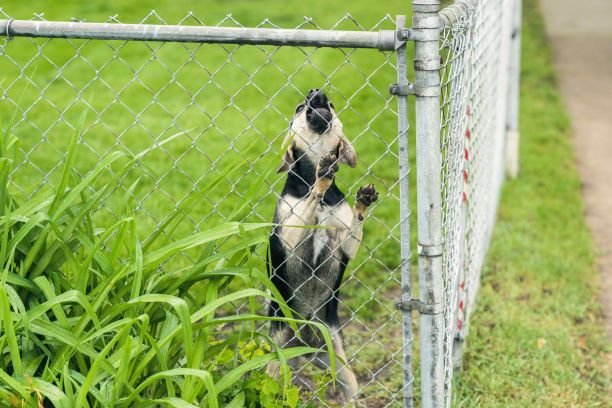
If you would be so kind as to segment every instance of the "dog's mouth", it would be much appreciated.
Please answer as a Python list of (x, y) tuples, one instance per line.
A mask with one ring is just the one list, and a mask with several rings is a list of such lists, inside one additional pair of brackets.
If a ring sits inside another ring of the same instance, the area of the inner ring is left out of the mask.
[(330, 127), (333, 117), (331, 110), (333, 107), (324, 92), (323, 92), (318, 89), (309, 90), (305, 103), (297, 107), (299, 111), (306, 108), (306, 119), (309, 126), (312, 130), (319, 134), (325, 133)]

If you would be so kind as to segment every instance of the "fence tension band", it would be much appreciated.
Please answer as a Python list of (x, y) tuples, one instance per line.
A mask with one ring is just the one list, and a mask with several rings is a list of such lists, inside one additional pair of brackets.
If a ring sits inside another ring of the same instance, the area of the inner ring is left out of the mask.
[(436, 245), (426, 245), (418, 243), (417, 248), (417, 252), (419, 256), (428, 257), (430, 258), (442, 256), (443, 250), (443, 246), (442, 244)]
[(440, 303), (432, 304), (423, 303), (418, 299), (398, 299), (395, 303), (396, 309), (409, 312), (415, 310), (421, 314), (434, 315), (443, 313), (444, 309), (444, 305)]
[(441, 93), (439, 86), (423, 87), (418, 87), (411, 83), (403, 86), (396, 84), (391, 84), (389, 87), (389, 91), (391, 95), (402, 96), (406, 96), (411, 95), (423, 97), (439, 97)]

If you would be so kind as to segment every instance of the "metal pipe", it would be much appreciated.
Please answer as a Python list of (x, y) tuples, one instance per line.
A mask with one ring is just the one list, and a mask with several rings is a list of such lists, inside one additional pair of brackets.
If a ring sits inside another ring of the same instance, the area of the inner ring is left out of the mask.
[[(440, 80), (439, 65), (440, 57), (438, 35), (432, 40), (415, 40), (415, 87), (432, 90), (416, 97), (417, 201), (418, 208), (419, 294), (421, 302), (432, 305), (438, 305), (444, 302), (442, 267), (442, 235), (440, 121)], [(442, 407), (444, 403), (444, 316), (441, 312), (434, 314), (420, 314), (421, 395), (422, 407)], [(413, 32), (441, 33), (442, 21), (438, 14), (439, 0), (413, 0)]]
[(123, 40), (213, 43), (288, 46), (304, 46), (342, 48), (372, 48), (390, 52), (395, 49), (396, 33), (392, 30), (382, 30), (377, 32), (353, 31), (254, 28), (166, 25), (97, 23), (15, 20), (10, 20), (0, 20), (0, 36), (85, 39)]
[[(398, 111), (398, 139), (400, 206), (400, 220), (401, 289), (402, 299), (411, 299), (411, 259), (410, 236), (410, 204), (409, 181), (410, 168), (408, 151), (409, 147), (408, 140), (408, 103), (406, 94), (397, 93)], [(404, 387), (403, 408), (413, 408), (413, 359), (412, 350), (413, 340), (411, 316), (411, 310), (402, 309), (403, 317), (403, 381)], [(402, 89), (409, 86), (407, 74), (407, 51), (406, 42), (397, 49), (397, 80), (398, 88)], [(406, 16), (396, 16), (396, 30), (406, 29)]]
[(508, 97), (506, 120), (506, 174), (511, 178), (516, 178), (519, 170), (519, 147), (520, 143), (519, 120), (520, 62), (521, 32), (521, 20), (522, 4), (521, 0), (514, 0), (513, 9), (513, 15), (511, 35), (509, 76)]

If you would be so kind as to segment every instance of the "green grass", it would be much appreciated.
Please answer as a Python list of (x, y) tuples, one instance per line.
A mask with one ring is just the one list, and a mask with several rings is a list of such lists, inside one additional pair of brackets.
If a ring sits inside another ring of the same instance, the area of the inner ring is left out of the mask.
[[(256, 313), (256, 304), (264, 298), (281, 299), (265, 272), (265, 265), (253, 257), (254, 248), (267, 240), (268, 223), (253, 224), (230, 222), (156, 246), (155, 241), (167, 241), (159, 233), (142, 242), (139, 237), (133, 198), (126, 194), (122, 199), (123, 207), (117, 214), (121, 221), (105, 229), (95, 222), (90, 214), (138, 159), (121, 152), (112, 152), (82, 180), (72, 166), (79, 151), (80, 131), (72, 135), (58, 186), (41, 189), (27, 199), (15, 195), (6, 186), (15, 161), (17, 140), (11, 133), (10, 122), (0, 138), (0, 311), (0, 401), (2, 406), (40, 407), (153, 406), (241, 406), (267, 400), (266, 406), (298, 406), (298, 389), (289, 383), (288, 371), (283, 382), (264, 376), (260, 369), (273, 360), (281, 359), (284, 367), (291, 354), (298, 355), (317, 350), (297, 347), (276, 353), (264, 333), (254, 332), (255, 323), (269, 318)], [(198, 248), (198, 261), (180, 269), (171, 262), (175, 255), (190, 248)], [(234, 309), (233, 303), (246, 300), (252, 307), (229, 315), (223, 313), (224, 308)], [(113, 170), (109, 182), (101, 175), (110, 173), (111, 165), (123, 157), (127, 164)], [(181, 219), (176, 211), (164, 228), (170, 229)], [(331, 337), (320, 324), (327, 348), (331, 348)], [(297, 323), (282, 303), (289, 324)], [(256, 287), (269, 288), (269, 296)], [(258, 379), (257, 388), (247, 382)], [(172, 264), (161, 271), (162, 264)]]
[[(340, 113), (346, 135), (352, 140), (360, 160), (356, 169), (342, 167), (337, 179), (351, 202), (358, 187), (374, 182), (381, 195), (365, 226), (365, 239), (356, 259), (351, 262), (343, 291), (342, 316), (357, 316), (344, 330), (349, 355), (354, 354), (357, 361), (352, 365), (362, 384), (370, 383), (366, 391), (371, 404), (384, 404), (401, 386), (401, 370), (391, 356), (401, 346), (400, 313), (394, 307), (399, 278), (398, 190), (396, 100), (388, 91), (389, 84), (396, 82), (395, 56), (372, 50), (327, 50), (182, 44), (99, 42), (73, 41), (74, 48), (62, 40), (33, 40), (15, 38), (6, 47), (5, 66), (1, 74), (3, 92), (22, 107), (27, 118), (14, 129), (22, 148), (16, 161), (23, 164), (14, 175), (13, 182), (27, 193), (43, 183), (57, 185), (60, 174), (56, 166), (60, 163), (86, 100), (91, 106), (74, 166), (83, 175), (110, 149), (139, 152), (164, 139), (179, 134), (161, 148), (153, 150), (142, 158), (140, 167), (125, 176), (122, 186), (129, 186), (138, 178), (142, 178), (134, 193), (136, 205), (143, 210), (134, 214), (142, 240), (170, 214), (180, 213), (186, 217), (173, 231), (165, 230), (162, 237), (180, 237), (237, 219), (252, 222), (270, 222), (284, 176), (268, 172), (279, 164), (279, 149), (296, 105), (310, 88), (325, 88)], [(373, 14), (370, 2), (334, 3), (318, 0), (289, 7), (287, 2), (234, 1), (178, 2), (157, 7), (157, 14), (169, 23), (178, 23), (189, 11), (209, 25), (217, 24), (231, 11), (233, 19), (251, 27), (266, 19), (286, 28), (304, 23), (304, 14), (314, 19), (304, 28), (322, 27), (344, 29), (370, 29), (383, 19), (382, 29), (394, 29), (394, 22), (382, 12)], [(148, 13), (143, 6), (117, 1), (87, 3), (71, 1), (36, 5), (47, 19), (65, 20), (73, 16), (99, 22), (116, 13), (122, 22), (139, 22)], [(101, 225), (113, 225), (122, 194), (109, 196), (94, 218)], [(4, 11), (15, 18), (30, 18), (33, 6), (20, 2), (3, 3)], [(385, 7), (384, 13), (408, 13), (408, 3), (395, 0)], [(163, 265), (165, 269), (189, 267), (191, 260), (178, 255)], [(1, 99), (0, 116), (9, 114), (14, 106), (9, 99)], [(236, 212), (245, 194), (255, 197)], [(192, 259), (199, 258), (198, 248), (184, 251)], [(152, 15), (145, 22), (158, 24), (161, 20)], [(187, 210), (181, 209), (183, 201), (194, 202)], [(357, 22), (343, 17), (348, 11)], [(223, 25), (237, 25), (229, 19)]]
[(571, 125), (559, 92), (551, 55), (537, 1), (529, 0), (524, 5), (520, 125), (521, 129), (521, 170), (518, 179), (508, 181), (504, 187), (496, 226), (468, 339), (463, 371), (457, 384), (455, 400), (457, 406), (517, 406), (524, 407), (547, 406), (610, 406), (610, 370), (606, 363), (610, 350), (602, 328), (601, 309), (597, 299), (597, 272), (593, 266), (594, 254), (592, 240), (584, 221), (580, 182), (570, 141)]
[[(95, 112), (88, 121), (83, 137), (85, 146), (74, 166), (85, 171), (113, 145), (135, 153), (179, 131), (185, 134), (146, 156), (141, 162), (150, 176), (143, 179), (138, 192), (139, 203), (150, 216), (141, 218), (142, 230), (152, 229), (195, 189), (203, 195), (200, 204), (192, 209), (181, 232), (187, 233), (204, 220), (208, 225), (223, 222), (242, 193), (257, 185), (261, 190), (260, 202), (248, 203), (256, 210), (249, 216), (256, 221), (270, 221), (276, 197), (267, 191), (279, 191), (283, 176), (262, 177), (271, 162), (278, 161), (278, 151), (294, 108), (308, 89), (324, 86), (341, 112), (346, 134), (354, 143), (360, 159), (357, 170), (342, 168), (339, 177), (341, 187), (352, 197), (360, 185), (374, 182), (383, 196), (366, 228), (368, 252), (354, 265), (366, 262), (372, 250), (380, 262), (365, 267), (386, 274), (398, 266), (396, 216), (397, 187), (395, 99), (387, 91), (389, 84), (396, 81), (393, 65), (394, 57), (371, 50), (356, 50), (347, 58), (344, 51), (260, 47), (139, 43), (103, 45), (95, 42), (73, 41), (79, 55), (75, 59), (75, 49), (62, 40), (39, 40), (15, 39), (5, 47), (13, 62), (7, 61), (1, 75), (7, 79), (3, 87), (8, 97), (16, 101), (28, 86), (22, 102), (28, 120), (14, 129), (22, 144), (24, 165), (14, 176), (14, 182), (27, 190), (39, 184), (43, 175), (52, 183), (58, 179), (57, 163), (61, 161), (69, 133), (82, 109), (83, 100), (88, 101)], [(312, 16), (315, 24), (330, 28), (348, 12), (368, 30), (383, 19), (382, 28), (393, 28), (394, 24), (382, 14), (371, 13), (369, 1), (357, 1), (349, 5), (312, 2), (289, 9), (280, 2), (267, 2), (264, 10), (257, 3), (244, 1), (194, 3), (180, 1), (157, 9), (157, 13), (170, 23), (177, 23), (190, 10), (207, 23), (217, 24), (230, 10), (233, 18), (246, 25), (256, 25), (265, 18), (285, 27), (292, 27), (304, 22), (303, 15)], [(39, 4), (48, 19), (61, 19), (76, 15), (91, 21), (105, 20), (108, 14), (117, 14), (123, 22), (139, 22), (145, 13), (141, 7), (113, 1), (91, 5), (68, 1), (58, 8), (57, 3)], [(32, 7), (21, 2), (7, 2), (4, 12), (16, 18), (28, 18)], [(210, 178), (230, 169), (234, 171), (214, 187), (209, 186)], [(400, 11), (402, 2), (395, 1), (384, 10), (390, 14)], [(337, 28), (360, 29), (351, 19), (345, 19)], [(0, 116), (10, 111), (11, 103), (5, 98), (0, 103)], [(101, 213), (111, 213), (114, 203), (109, 202)], [(160, 23), (153, 15), (146, 22)], [(45, 142), (39, 146), (41, 132)]]
[[(181, 236), (237, 218), (258, 222), (270, 222), (276, 197), (265, 193), (280, 190), (281, 176), (266, 176), (278, 160), (278, 149), (294, 107), (309, 88), (325, 87), (341, 114), (347, 135), (354, 141), (360, 162), (356, 169), (341, 168), (339, 178), (342, 189), (352, 195), (360, 185), (374, 182), (382, 197), (365, 226), (364, 243), (345, 283), (342, 314), (355, 313), (357, 319), (345, 328), (348, 352), (359, 360), (352, 365), (362, 384), (370, 380), (372, 368), (383, 367), (400, 345), (399, 315), (393, 307), (399, 277), (398, 230), (390, 228), (398, 222), (395, 100), (386, 90), (395, 81), (394, 58), (367, 49), (353, 52), (347, 65), (344, 52), (336, 50), (300, 51), (288, 49), (147, 43), (112, 43), (112, 47), (84, 41), (74, 41), (80, 56), (62, 40), (12, 39), (5, 49), (17, 66), (2, 56), (1, 89), (16, 102), (20, 97), (28, 119), (14, 129), (24, 151), (17, 161), (24, 163), (12, 180), (27, 192), (44, 183), (57, 184), (61, 173), (56, 166), (62, 160), (86, 100), (95, 111), (88, 116), (75, 168), (85, 174), (110, 148), (138, 152), (179, 132), (179, 136), (143, 157), (141, 168), (125, 176), (124, 187), (141, 177), (135, 203), (144, 209), (134, 216), (143, 239), (169, 214), (175, 213), (184, 199), (195, 204), (182, 214), (187, 218), (170, 235)], [(469, 338), (464, 371), (455, 398), (467, 405), (562, 405), (602, 400), (607, 382), (601, 363), (604, 344), (596, 301), (591, 241), (583, 222), (579, 187), (569, 143), (569, 124), (560, 101), (541, 24), (533, 2), (526, 3), (523, 66), (521, 178), (506, 185), (497, 228)], [(304, 14), (325, 29), (333, 26), (347, 11), (368, 30), (385, 16), (381, 13), (409, 14), (408, 1), (391, 0), (374, 12), (371, 1), (332, 2), (320, 0), (288, 3), (280, 0), (261, 2), (243, 0), (198, 2), (180, 0), (154, 5), (158, 14), (168, 23), (177, 23), (190, 11), (210, 26), (222, 20), (227, 13), (245, 26), (254, 26), (266, 18), (285, 28), (302, 24)], [(143, 4), (116, 0), (100, 1), (27, 2), (12, 0), (3, 2), (4, 12), (15, 18), (29, 18), (33, 11), (45, 12), (45, 19), (64, 20), (73, 17), (99, 22), (116, 13), (122, 22), (139, 22), (146, 14)], [(382, 370), (367, 390), (371, 407), (385, 403), (390, 395), (377, 382), (397, 391), (402, 380), (397, 366)], [(108, 225), (118, 221), (114, 214), (122, 207), (121, 194), (111, 196), (97, 213), (96, 221)], [(238, 209), (242, 194), (261, 191), (261, 197)], [(13, 104), (4, 98), (0, 102), (0, 117), (9, 117)], [(188, 267), (188, 258), (176, 257), (164, 266)], [(388, 322), (377, 335), (378, 342), (368, 343), (372, 328)], [(348, 18), (337, 27), (354, 30), (358, 26)], [(369, 78), (369, 86), (362, 89), (363, 73)], [(547, 341), (541, 351), (536, 344), (540, 337)], [(392, 30), (393, 22), (389, 19), (381, 27)], [(146, 22), (159, 23), (153, 15)], [(45, 144), (37, 145), (43, 133)], [(186, 253), (197, 258), (197, 250)]]

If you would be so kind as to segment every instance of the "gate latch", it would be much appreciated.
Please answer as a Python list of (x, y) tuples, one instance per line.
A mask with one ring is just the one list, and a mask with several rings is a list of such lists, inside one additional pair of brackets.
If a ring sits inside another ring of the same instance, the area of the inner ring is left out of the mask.
[(406, 96), (413, 95), (421, 97), (439, 97), (441, 93), (440, 86), (418, 87), (411, 83), (405, 85), (401, 85), (394, 83), (389, 86), (389, 91), (391, 95), (402, 96)]
[(443, 313), (444, 305), (440, 303), (432, 304), (424, 303), (417, 299), (398, 299), (395, 303), (396, 309), (405, 311), (409, 311), (416, 310), (421, 314), (434, 315)]
[(414, 84), (410, 83), (406, 85), (401, 85), (394, 83), (396, 84), (391, 84), (389, 87), (389, 91), (391, 95), (402, 96), (406, 96), (414, 94)]

